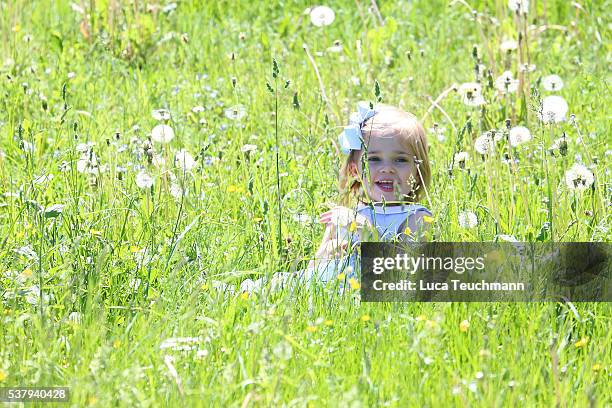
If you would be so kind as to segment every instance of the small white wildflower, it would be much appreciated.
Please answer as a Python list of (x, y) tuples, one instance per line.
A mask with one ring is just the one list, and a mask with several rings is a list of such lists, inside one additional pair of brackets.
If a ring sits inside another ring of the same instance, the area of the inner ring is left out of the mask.
[(575, 163), (571, 168), (567, 170), (565, 174), (565, 178), (566, 184), (569, 189), (581, 191), (588, 189), (592, 185), (594, 181), (594, 176), (592, 172), (585, 166), (581, 164)]
[(511, 146), (515, 147), (521, 144), (528, 142), (532, 137), (529, 129), (523, 126), (517, 126), (510, 129), (509, 134), (509, 142)]
[(360, 79), (358, 77), (354, 76), (353, 76), (349, 78), (350, 83), (355, 86), (360, 86)]
[(478, 220), (476, 214), (471, 211), (464, 211), (458, 214), (458, 223), (460, 227), (465, 228), (473, 228), (477, 226), (478, 222)]
[(474, 148), (479, 154), (484, 155), (491, 152), (494, 148), (494, 143), (490, 133), (487, 132), (483, 134), (476, 139), (474, 143)]
[(506, 71), (495, 80), (495, 86), (499, 92), (503, 94), (516, 92), (518, 88), (519, 82), (518, 80), (514, 79), (513, 75), (511, 71)]
[(548, 75), (542, 79), (542, 85), (546, 90), (551, 91), (558, 91), (563, 88), (563, 82), (561, 78), (557, 75)]
[(318, 6), (310, 9), (310, 17), (312, 24), (318, 27), (327, 26), (331, 24), (335, 20), (335, 15), (334, 11), (330, 8), (326, 6)]
[(253, 152), (257, 150), (257, 145), (251, 144), (246, 144), (241, 147), (241, 151), (244, 153)]
[(548, 96), (542, 101), (542, 112), (537, 114), (541, 120), (546, 123), (556, 123), (564, 121), (566, 119), (566, 115), (568, 111), (568, 105), (564, 98), (556, 95)]
[(206, 109), (202, 106), (196, 106), (192, 108), (192, 112), (197, 114), (198, 113), (204, 112), (205, 110)]
[(139, 188), (143, 188), (144, 189), (149, 188), (153, 185), (154, 181), (153, 177), (148, 174), (143, 170), (141, 170), (136, 176), (136, 184)]
[(469, 383), (468, 388), (472, 393), (477, 393), (478, 389), (477, 383), (473, 381)]
[(157, 109), (152, 111), (152, 117), (156, 120), (161, 121), (165, 121), (170, 120), (171, 116), (169, 110), (165, 109)]
[(67, 74), (67, 78), (70, 79), (71, 79), (75, 78), (76, 74), (74, 72), (70, 72)]
[(174, 137), (174, 132), (172, 128), (168, 125), (163, 124), (159, 124), (153, 128), (151, 134), (151, 138), (153, 141), (165, 144), (169, 143)]

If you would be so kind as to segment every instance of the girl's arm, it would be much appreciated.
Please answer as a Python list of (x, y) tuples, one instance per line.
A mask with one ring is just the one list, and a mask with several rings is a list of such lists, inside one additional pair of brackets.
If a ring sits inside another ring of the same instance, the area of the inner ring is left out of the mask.
[(348, 237), (345, 232), (354, 221), (356, 229), (359, 233), (365, 225), (369, 224), (369, 221), (364, 217), (360, 215), (355, 216), (354, 211), (346, 207), (338, 206), (320, 215), (320, 222), (326, 224), (326, 229), (320, 245), (315, 255), (315, 259), (310, 261), (309, 267), (315, 267), (315, 260), (323, 260), (335, 258), (342, 256), (348, 247), (349, 244)]

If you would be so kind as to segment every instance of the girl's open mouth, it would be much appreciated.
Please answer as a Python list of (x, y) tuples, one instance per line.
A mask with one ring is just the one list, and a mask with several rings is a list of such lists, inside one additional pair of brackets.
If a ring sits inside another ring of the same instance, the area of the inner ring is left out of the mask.
[(379, 181), (375, 182), (375, 183), (379, 189), (385, 192), (393, 192), (394, 190), (394, 182), (390, 180), (386, 180), (382, 181)]

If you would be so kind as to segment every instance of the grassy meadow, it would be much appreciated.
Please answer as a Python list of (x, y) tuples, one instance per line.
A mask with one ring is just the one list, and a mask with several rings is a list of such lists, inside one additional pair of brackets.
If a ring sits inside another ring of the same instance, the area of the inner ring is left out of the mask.
[(242, 280), (305, 268), (319, 245), (324, 228), (318, 216), (339, 200), (338, 176), (343, 157), (336, 139), (359, 100), (397, 105), (419, 117), (427, 130), (433, 178), (424, 204), (433, 211), (430, 239), (440, 241), (611, 241), (610, 220), (610, 0), (531, 0), (527, 10), (512, 11), (507, 0), (330, 1), (333, 18), (305, 2), (92, 0), (86, 1), (0, 1), (0, 386), (70, 386), (72, 406), (391, 406), (608, 406), (612, 403), (610, 303), (361, 303), (357, 287), (339, 296), (336, 284), (257, 294), (239, 291)]

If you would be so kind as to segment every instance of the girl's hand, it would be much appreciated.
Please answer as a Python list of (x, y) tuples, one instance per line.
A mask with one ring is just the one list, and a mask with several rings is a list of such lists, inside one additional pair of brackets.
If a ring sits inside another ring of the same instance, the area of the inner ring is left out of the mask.
[(315, 267), (315, 260), (325, 260), (340, 257), (348, 247), (349, 244), (347, 240), (337, 236), (337, 229), (335, 225), (329, 222), (326, 227), (320, 246), (315, 255), (313, 260), (309, 263), (309, 267)]
[(360, 214), (356, 214), (355, 211), (343, 206), (337, 206), (321, 214), (320, 218), (320, 222), (328, 225), (332, 225), (338, 228), (350, 228), (352, 224), (357, 229), (361, 229), (365, 226), (370, 224), (367, 218)]

